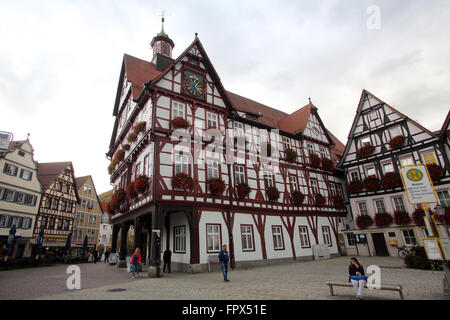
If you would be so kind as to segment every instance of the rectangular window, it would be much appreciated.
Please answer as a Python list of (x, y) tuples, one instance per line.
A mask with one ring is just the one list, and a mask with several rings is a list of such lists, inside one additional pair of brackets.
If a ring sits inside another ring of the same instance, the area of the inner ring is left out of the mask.
[(367, 207), (366, 202), (359, 202), (358, 205), (359, 211), (361, 215), (368, 215), (368, 211)]
[(239, 122), (234, 122), (234, 136), (236, 137), (240, 137), (244, 136), (244, 127), (243, 123)]
[(176, 154), (175, 165), (175, 174), (182, 172), (189, 174), (188, 160), (188, 156), (186, 155), (180, 154)]
[(450, 196), (448, 191), (446, 190), (440, 190), (442, 191), (437, 191), (438, 196), (441, 206), (446, 207), (450, 207)]
[(24, 193), (20, 192), (17, 192), (16, 199), (16, 203), (21, 204), (24, 202)]
[(301, 247), (304, 248), (309, 248), (310, 246), (309, 238), (309, 234), (307, 226), (299, 226), (299, 231)]
[(21, 169), (20, 174), (20, 178), (24, 179), (25, 180), (29, 181), (33, 178), (32, 177), (33, 172), (25, 169)]
[(390, 128), (389, 131), (391, 138), (392, 138), (403, 135), (402, 132), (401, 127), (399, 126), (395, 126), (397, 127)]
[(143, 167), (143, 174), (147, 176), (148, 178), (149, 174), (148, 176), (149, 167), (148, 169), (149, 163), (149, 157), (147, 154), (144, 158)]
[(236, 165), (235, 168), (235, 182), (236, 184), (245, 183), (245, 167), (243, 166)]
[(177, 117), (184, 118), (185, 118), (185, 105), (181, 103), (173, 101), (172, 106), (172, 119), (179, 118)]
[(385, 163), (382, 165), (383, 171), (383, 173), (394, 172), (394, 170), (393, 166), (391, 162), (387, 163)]
[(347, 235), (347, 240), (348, 246), (355, 246), (356, 244), (356, 239), (354, 233), (349, 233), (345, 234)]
[(393, 198), (394, 207), (396, 211), (406, 211), (406, 208), (403, 199), (404, 198), (400, 196), (398, 197), (393, 197), (392, 200)]
[(332, 241), (331, 239), (330, 230), (328, 226), (323, 226), (322, 228), (322, 232), (324, 243), (325, 244), (329, 245), (327, 246), (332, 246)]
[(406, 245), (416, 245), (417, 243), (417, 241), (413, 230), (412, 229), (408, 229), (406, 230), (402, 230), (403, 235), (405, 242)]
[(63, 222), (61, 218), (58, 218), (57, 226), (57, 230), (62, 230)]
[(370, 168), (366, 168), (366, 176), (372, 176), (376, 175), (376, 172), (375, 167), (368, 167)]
[(220, 244), (221, 236), (221, 226), (217, 224), (208, 224), (206, 225), (207, 231), (207, 252), (219, 252), (220, 250), (221, 242)]
[(430, 151), (432, 152), (421, 153), (422, 158), (424, 163), (427, 164), (435, 164), (437, 163), (436, 158), (434, 152)]
[(241, 225), (241, 232), (242, 246), (242, 250), (245, 251), (252, 251), (254, 250), (253, 237), (253, 226), (249, 225)]
[(330, 191), (331, 196), (333, 196), (337, 195), (336, 187), (335, 183), (331, 182), (329, 183)]
[(207, 116), (207, 127), (206, 129), (213, 127), (218, 128), (217, 115), (218, 114), (209, 113), (208, 111)]
[(3, 173), (4, 173), (11, 176), (15, 176), (17, 175), (18, 167), (14, 165), (7, 163), (6, 162), (4, 168)]
[(376, 213), (384, 213), (386, 212), (385, 203), (384, 205), (384, 200), (382, 199), (378, 199), (374, 200), (375, 203)]
[(400, 166), (414, 165), (415, 164), (412, 156), (409, 156), (405, 157), (399, 158)]
[(365, 136), (367, 137), (364, 137), (360, 139), (361, 145), (362, 146), (366, 145), (367, 144), (371, 144), (370, 136)]
[(320, 153), (321, 158), (326, 158), (326, 151), (324, 147), (319, 147)]
[(47, 224), (48, 220), (47, 216), (43, 216), (40, 223), (40, 227), (42, 227), (47, 228)]
[(284, 250), (284, 244), (282, 232), (282, 227), (280, 226), (272, 226), (272, 232), (274, 249), (277, 250)]
[(273, 187), (274, 186), (273, 177), (272, 173), (270, 173), (266, 172), (265, 174), (264, 172), (264, 180), (265, 186), (266, 188), (271, 187)]
[(292, 175), (289, 175), (289, 181), (291, 192), (294, 191), (298, 190), (299, 188), (298, 189), (297, 177)]
[(314, 146), (311, 144), (307, 144), (308, 153), (309, 155), (314, 154)]
[(207, 175), (208, 179), (215, 178), (219, 178), (219, 168), (218, 163), (217, 161), (209, 160), (208, 159), (207, 166)]
[(174, 227), (174, 253), (185, 253), (186, 251), (186, 239), (185, 226), (176, 226), (178, 227)]
[(6, 227), (7, 221), (7, 217), (9, 216), (5, 215), (0, 215), (0, 227)]
[(25, 194), (24, 200), (24, 204), (27, 205), (32, 206), (35, 201), (35, 196), (27, 194)]
[(350, 173), (350, 177), (351, 181), (359, 181), (360, 179), (359, 180), (359, 175), (357, 170), (352, 171)]
[(48, 229), (54, 229), (55, 227), (55, 219), (54, 217), (50, 217), (49, 220), (48, 225)]
[(284, 150), (285, 149), (291, 148), (291, 146), (290, 139), (286, 137), (282, 137), (283, 143)]
[(312, 178), (311, 177), (310, 182), (312, 190), (312, 191), (314, 195), (319, 193), (319, 189), (317, 180), (316, 180)]
[(5, 189), (3, 199), (4, 200), (11, 202), (15, 201), (14, 200), (14, 197), (15, 191), (7, 189)]

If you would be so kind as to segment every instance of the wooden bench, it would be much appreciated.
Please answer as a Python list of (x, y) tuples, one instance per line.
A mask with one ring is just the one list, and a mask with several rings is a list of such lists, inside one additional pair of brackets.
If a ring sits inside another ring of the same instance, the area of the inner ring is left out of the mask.
[[(371, 285), (371, 289), (382, 290), (398, 291), (401, 298), (399, 299), (404, 300), (403, 292), (402, 289), (401, 285), (382, 285), (381, 284), (379, 288), (377, 288)], [(352, 283), (348, 282), (327, 281), (326, 283), (329, 287), (331, 296), (334, 296), (333, 286), (352, 287), (353, 287)], [(366, 283), (365, 288), (369, 288)]]

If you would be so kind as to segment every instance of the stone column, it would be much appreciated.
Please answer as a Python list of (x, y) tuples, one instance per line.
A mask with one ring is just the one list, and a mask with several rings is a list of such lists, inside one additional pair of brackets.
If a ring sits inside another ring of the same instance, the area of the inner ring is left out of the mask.
[(123, 224), (122, 222), (121, 235), (121, 240), (120, 247), (119, 260), (117, 264), (118, 269), (119, 268), (126, 268), (127, 266), (126, 258), (127, 254), (127, 236), (130, 225), (130, 223), (128, 222), (124, 222)]
[(113, 226), (112, 239), (111, 248), (111, 253), (116, 253), (117, 249), (117, 242), (118, 234), (120, 230), (120, 224), (114, 224)]

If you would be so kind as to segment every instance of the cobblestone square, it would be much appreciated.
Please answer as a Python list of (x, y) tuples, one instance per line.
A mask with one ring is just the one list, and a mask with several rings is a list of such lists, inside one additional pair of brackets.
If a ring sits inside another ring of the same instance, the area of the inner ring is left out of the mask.
[[(160, 278), (148, 278), (145, 272), (133, 280), (125, 269), (121, 269), (101, 263), (93, 264), (81, 264), (81, 290), (67, 290), (66, 283), (69, 274), (65, 274), (67, 265), (29, 269), (6, 271), (0, 273), (0, 299), (32, 299), (67, 300), (87, 299), (102, 300), (125, 299), (156, 300), (160, 299), (169, 300), (329, 300), (354, 300), (353, 288), (341, 287), (334, 288), (335, 296), (330, 295), (328, 286), (324, 283), (328, 280), (348, 282), (348, 265), (349, 257), (340, 257), (328, 260), (294, 262), (270, 266), (233, 270), (229, 271), (230, 282), (224, 283), (220, 272), (210, 272), (195, 274), (179, 273), (165, 274)], [(416, 299), (425, 300), (449, 300), (450, 296), (443, 294), (443, 271), (428, 271), (405, 268), (402, 259), (390, 257), (359, 257), (366, 270), (369, 265), (378, 265), (381, 269), (381, 284), (398, 284), (402, 286), (406, 300)], [(365, 300), (398, 300), (400, 295), (396, 292), (375, 290), (365, 290)]]

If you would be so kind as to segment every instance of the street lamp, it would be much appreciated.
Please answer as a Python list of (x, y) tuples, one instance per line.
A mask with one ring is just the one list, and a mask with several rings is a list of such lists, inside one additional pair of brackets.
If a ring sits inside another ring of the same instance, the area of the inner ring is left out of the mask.
[(438, 216), (442, 217), (442, 218), (445, 228), (447, 235), (448, 238), (449, 236), (448, 227), (446, 221), (446, 208), (445, 208), (439, 205), (441, 204), (437, 204), (434, 210)]

